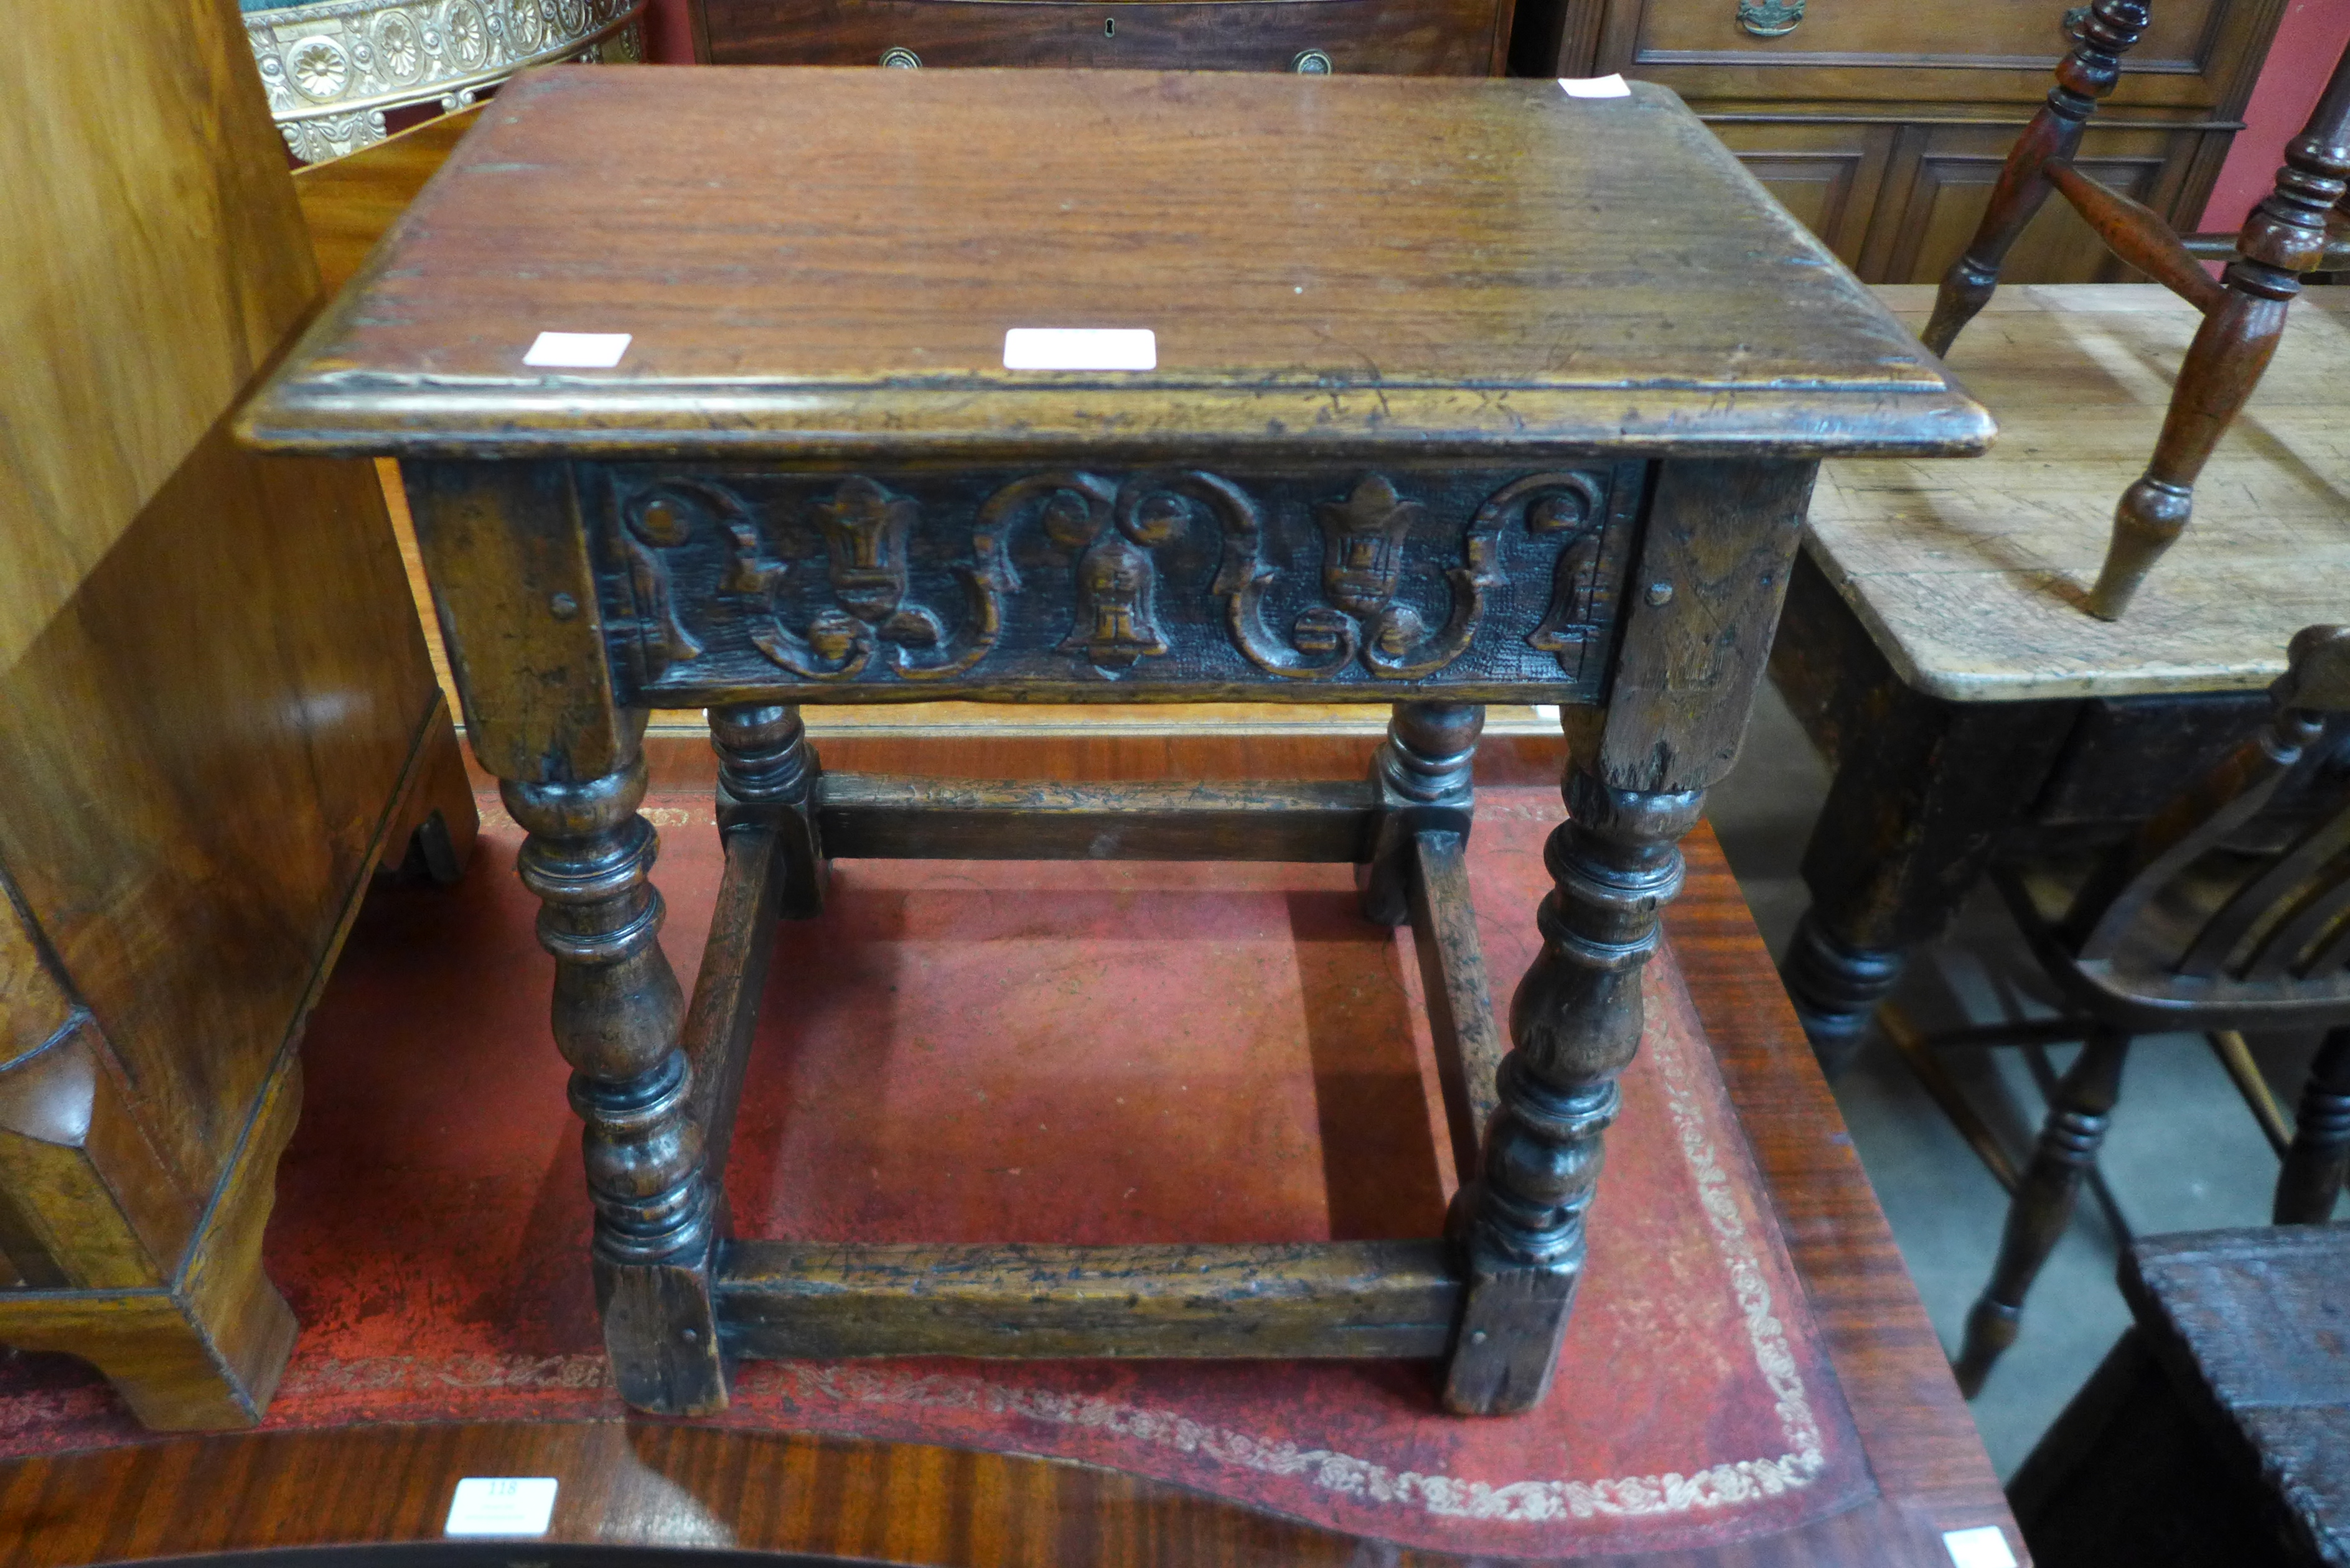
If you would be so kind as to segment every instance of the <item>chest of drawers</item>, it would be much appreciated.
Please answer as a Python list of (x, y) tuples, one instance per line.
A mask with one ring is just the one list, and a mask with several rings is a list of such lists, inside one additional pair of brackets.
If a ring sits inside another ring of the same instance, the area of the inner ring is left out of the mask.
[[(1874, 0), (1527, 0), (1520, 5), (1512, 66), (1519, 74), (1575, 76), (1617, 72), (1678, 91), (1777, 197), (1870, 283), (1936, 282), (1972, 235), (2008, 150), (2047, 93), (2066, 42), (2056, 0), (1926, 0), (1892, 5)], [(2276, 0), (2163, 0), (2082, 145), (2079, 167), (2187, 229), (2194, 227), (2236, 131), (2284, 6)], [(2134, 278), (2063, 203), (2051, 203), (2012, 253), (2007, 276), (2019, 282), (2115, 282)]]
[(1128, 0), (1125, 3), (1083, 4), (1062, 0), (691, 0), (698, 58), (718, 64), (885, 65), (906, 67), (1045, 66), (1088, 68), (1253, 70), (1431, 75), (1498, 75), (1504, 61), (1513, 17), (1513, 0)]

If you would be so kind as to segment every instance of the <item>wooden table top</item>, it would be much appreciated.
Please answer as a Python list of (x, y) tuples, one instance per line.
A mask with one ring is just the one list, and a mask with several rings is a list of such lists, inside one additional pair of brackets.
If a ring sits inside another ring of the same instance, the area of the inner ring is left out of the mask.
[[(330, 1431), (157, 1438), (126, 1446), (0, 1464), (0, 1563), (57, 1565), (295, 1546), (436, 1541), (460, 1476), (554, 1476), (580, 1505), (561, 1514), (561, 1541), (639, 1546), (730, 1547), (981, 1568), (1002, 1564), (1337, 1564), (1362, 1561), (1365, 1543), (1120, 1472), (1003, 1454), (730, 1429), (639, 1417), (625, 1421), (370, 1426)], [(1799, 1272), (1875, 1480), (1877, 1496), (1794, 1532), (1715, 1550), (1607, 1560), (1625, 1568), (1947, 1563), (1942, 1532), (1994, 1527), (2022, 1555), (1999, 1487), (1884, 1220), (1717, 845), (1702, 826), (1687, 838), (1688, 886), (1665, 914), (1668, 934)], [(968, 777), (1359, 777), (1369, 742), (1357, 737), (1023, 741), (980, 737), (954, 741), (828, 741), (828, 766)], [(1481, 783), (1533, 783), (1557, 776), (1562, 749), (1557, 737), (1488, 742), (1478, 756)], [(655, 789), (709, 788), (712, 753), (702, 741), (651, 748)], [(546, 1557), (545, 1545), (484, 1542), (467, 1557), (451, 1542), (445, 1561), (496, 1564)], [(1433, 1561), (1372, 1548), (1380, 1561)]]
[[(1806, 548), (1850, 604), (1899, 677), (1919, 691), (1957, 702), (2261, 689), (2282, 671), (2287, 641), (2303, 626), (2350, 618), (2350, 305), (2332, 287), (2311, 288), (2293, 307), (2275, 360), (2197, 484), (2195, 518), (2116, 624), (2096, 620), (2079, 607), (2103, 561), (2116, 501), (2150, 456), (2198, 312), (2159, 286), (2022, 286), (2003, 288), (1954, 346), (1950, 366), (1994, 412), (2002, 430), (1991, 454), (1964, 463), (1841, 460), (1823, 465)], [(1930, 314), (1933, 288), (1902, 285), (1876, 291), (1914, 329)]]
[[(780, 453), (806, 458), (1097, 451), (1128, 456), (1401, 456), (1522, 455), (1550, 448), (1688, 453), (1970, 452), (1989, 437), (1989, 419), (1820, 244), (1774, 204), (1669, 90), (1637, 83), (1625, 99), (1573, 99), (1554, 82), (1217, 73), (711, 69), (534, 72), (509, 86), (246, 416), (243, 433), (269, 449), (400, 454)], [(1148, 328), (1157, 335), (1155, 370), (1006, 370), (1004, 333), (1015, 327)], [(541, 330), (630, 336), (612, 369), (534, 369), (523, 361)]]

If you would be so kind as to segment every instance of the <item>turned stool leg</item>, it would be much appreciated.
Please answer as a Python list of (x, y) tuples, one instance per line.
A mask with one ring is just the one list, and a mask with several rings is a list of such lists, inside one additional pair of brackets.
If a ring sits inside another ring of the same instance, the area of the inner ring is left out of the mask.
[(2329, 1222), (2350, 1165), (2350, 1028), (2330, 1031), (2322, 1044), (2304, 1087), (2293, 1133), (2275, 1189), (2272, 1218), (2277, 1224)]
[(1991, 1280), (1970, 1314), (1961, 1351), (1952, 1366), (1963, 1394), (1970, 1399), (1979, 1393), (1993, 1363), (2017, 1338), (2024, 1296), (2070, 1222), (2083, 1179), (2093, 1165), (2108, 1127), (2130, 1039), (2126, 1033), (2106, 1033), (2091, 1038), (2056, 1087), (2033, 1159), (2022, 1176), (2010, 1209)]
[(712, 1198), (704, 1176), (701, 1129), (686, 1116), (691, 1074), (678, 1044), (684, 1001), (658, 939), (664, 906), (647, 878), (658, 847), (653, 828), (637, 811), (647, 784), (640, 757), (618, 773), (581, 784), (503, 784), (505, 806), (529, 834), (517, 865), (523, 881), (542, 901), (539, 940), (557, 960), (552, 1019), (557, 1046), (574, 1068), (570, 1101), (585, 1124), (582, 1150), (596, 1218), (592, 1258), (608, 1355), (619, 1395), (637, 1408), (676, 1414), (712, 1413), (726, 1405), (710, 1292)]
[(2074, 47), (2058, 67), (2055, 86), (2005, 161), (1975, 236), (1941, 281), (1936, 304), (1920, 340), (1937, 355), (1947, 355), (1957, 335), (1991, 298), (2007, 252), (2043, 203), (2053, 188), (2043, 169), (2050, 161), (2070, 161), (2099, 99), (2110, 94), (2119, 80), (2121, 56), (2137, 44), (2150, 17), (2147, 0), (2095, 0), (2068, 28)]
[(816, 830), (814, 808), (819, 765), (816, 751), (807, 742), (797, 705), (745, 703), (711, 708), (708, 715), (719, 763), (717, 815), (723, 837), (745, 825), (773, 826), (778, 833), (778, 911), (785, 919), (803, 919), (820, 916), (827, 869)]
[(1486, 1132), (1480, 1175), (1456, 1199), (1451, 1229), (1462, 1254), (1469, 1291), (1448, 1371), (1445, 1402), (1457, 1414), (1498, 1414), (1530, 1410), (1547, 1392), (1585, 1257), (1585, 1219), (1602, 1162), (1602, 1136), (1619, 1108), (1618, 1076), (1636, 1054), (1643, 1026), (1641, 970), (1657, 944), (1659, 909), (1679, 891), (1684, 872), (1677, 841), (1698, 818), (1703, 792), (1653, 794), (1611, 788), (1574, 761), (1565, 788), (1570, 817), (1548, 840), (1544, 857), (1555, 885), (1536, 915), (1545, 943), (1513, 995), (1510, 1021), (1513, 1047), (1498, 1072), (1500, 1105)]
[(1399, 926), (1409, 918), (1409, 846), (1414, 833), (1446, 830), (1468, 837), (1473, 809), (1472, 770), (1474, 752), (1485, 717), (1480, 704), (1408, 701), (1394, 703), (1388, 734), (1375, 756), (1371, 776), (1379, 794), (1382, 815), (1368, 860), (1358, 872), (1364, 918), (1382, 925)]

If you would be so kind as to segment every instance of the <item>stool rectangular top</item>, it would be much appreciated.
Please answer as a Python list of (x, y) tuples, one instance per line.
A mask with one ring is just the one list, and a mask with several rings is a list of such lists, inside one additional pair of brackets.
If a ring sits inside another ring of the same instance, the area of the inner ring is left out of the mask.
[[(1636, 83), (1625, 99), (1571, 99), (1553, 81), (1065, 71), (556, 67), (514, 81), (246, 412), (241, 433), (271, 450), (451, 456), (674, 455), (806, 457), (1016, 454), (1445, 456), (1575, 449), (1700, 455), (1968, 454), (1987, 444), (1991, 419), (1667, 89)], [(1155, 335), (1155, 369), (1006, 369), (1006, 332), (1037, 328), (1144, 329)], [(628, 337), (609, 369), (525, 364), (542, 332)]]

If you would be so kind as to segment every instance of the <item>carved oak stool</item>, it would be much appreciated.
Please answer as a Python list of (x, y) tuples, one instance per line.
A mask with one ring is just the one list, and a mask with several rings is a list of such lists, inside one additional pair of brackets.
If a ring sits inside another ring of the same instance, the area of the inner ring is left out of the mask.
[[(1991, 421), (1666, 91), (1579, 101), (1548, 82), (1062, 73), (707, 71), (538, 74), (512, 86), (245, 417), (245, 437), (273, 451), (390, 453), (400, 458), (475, 749), (528, 834), (520, 872), (538, 896), (597, 1218), (594, 1269), (619, 1388), (637, 1407), (691, 1414), (723, 1406), (730, 1355), (1449, 1356), (1448, 1404), (1463, 1413), (1527, 1409), (1544, 1396), (1580, 1272), (1601, 1143), (1642, 1027), (1638, 977), (1681, 872), (1676, 843), (1735, 753), (1821, 455), (1974, 452)], [(875, 856), (1284, 859), (1358, 864), (1371, 918), (1414, 926), (1464, 1185), (1446, 1239), (1302, 1247), (811, 1246), (729, 1237), (717, 1180), (776, 920), (819, 913), (827, 859)], [(1298, 699), (1394, 703), (1392, 730), (1364, 784), (1048, 786), (824, 774), (798, 719), (805, 701)], [(1462, 869), (1480, 702), (1564, 703), (1574, 753), (1538, 958), (1513, 993), (1507, 1054), (1497, 1041)], [(663, 960), (639, 741), (647, 709), (710, 709), (728, 862), (691, 1004)], [(1006, 369), (1020, 327), (1155, 330), (1156, 358), (1087, 336), (1064, 370)], [(608, 369), (548, 367), (577, 351), (539, 332), (627, 335)]]

